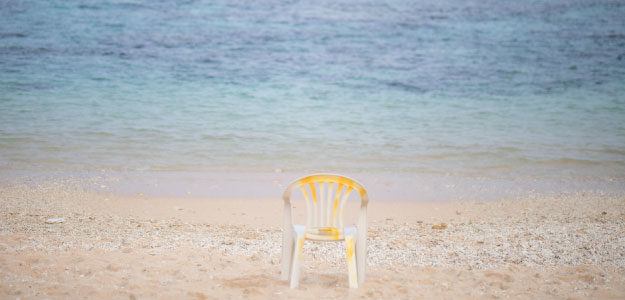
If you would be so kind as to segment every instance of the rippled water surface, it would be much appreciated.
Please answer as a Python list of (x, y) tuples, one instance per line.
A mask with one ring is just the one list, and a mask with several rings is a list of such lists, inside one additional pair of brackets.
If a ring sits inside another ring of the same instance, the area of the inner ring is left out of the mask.
[(7, 170), (51, 170), (184, 171), (221, 172), (230, 170), (267, 171), (334, 171), (457, 174), (514, 174), (624, 177), (625, 162), (625, 3), (621, 1), (398, 1), (24, 1), (0, 0), (0, 168)]

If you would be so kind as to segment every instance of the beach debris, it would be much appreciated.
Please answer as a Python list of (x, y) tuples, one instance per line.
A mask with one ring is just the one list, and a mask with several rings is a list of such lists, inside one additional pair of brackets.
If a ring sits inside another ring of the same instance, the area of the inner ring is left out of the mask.
[(207, 299), (208, 299), (208, 296), (206, 294), (199, 292), (188, 292), (188, 296), (194, 297), (194, 298), (202, 300)]
[(62, 223), (66, 220), (63, 218), (50, 218), (45, 221), (46, 224), (51, 224)]
[(434, 225), (433, 224), (432, 229), (442, 230), (447, 228), (447, 224), (446, 223), (442, 223), (439, 225)]

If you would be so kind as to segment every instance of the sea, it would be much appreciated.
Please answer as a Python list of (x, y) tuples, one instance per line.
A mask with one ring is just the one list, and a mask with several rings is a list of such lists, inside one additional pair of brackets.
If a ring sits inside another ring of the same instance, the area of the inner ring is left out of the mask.
[(511, 191), (625, 191), (625, 1), (567, 0), (494, 1), (490, 0), (361, 0), (218, 0), (214, 1), (102, 0), (0, 0), (0, 172), (3, 182), (55, 177), (97, 178), (94, 187), (124, 193), (149, 193), (167, 196), (271, 197), (297, 176), (320, 172), (348, 174), (372, 186), (378, 198), (433, 199), (461, 198), (467, 196), (499, 198)]

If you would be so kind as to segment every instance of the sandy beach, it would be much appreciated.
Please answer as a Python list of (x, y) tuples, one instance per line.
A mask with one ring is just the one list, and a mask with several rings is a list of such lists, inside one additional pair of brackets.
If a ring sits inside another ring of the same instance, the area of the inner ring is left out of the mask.
[(485, 202), (414, 202), (372, 201), (369, 208), (369, 253), (367, 279), (360, 289), (348, 289), (343, 243), (309, 243), (305, 245), (301, 284), (299, 289), (290, 289), (287, 282), (280, 280), (281, 199), (174, 199), (118, 196), (87, 191), (69, 183), (49, 183), (30, 187), (16, 185), (0, 189), (0, 299), (164, 299), (177, 298), (200, 299), (317, 299), (322, 298), (377, 299), (619, 299), (625, 298), (625, 199), (620, 195), (596, 192), (570, 194), (528, 195), (524, 198)]

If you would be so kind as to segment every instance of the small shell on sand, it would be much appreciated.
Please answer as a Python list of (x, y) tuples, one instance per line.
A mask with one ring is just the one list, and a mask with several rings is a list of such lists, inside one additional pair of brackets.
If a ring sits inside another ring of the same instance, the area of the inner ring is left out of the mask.
[(63, 218), (50, 218), (45, 221), (45, 223), (49, 224), (62, 223), (66, 220)]
[(433, 224), (432, 229), (436, 229), (440, 230), (445, 229), (447, 228), (447, 224), (446, 223), (442, 223), (439, 225), (434, 225)]

